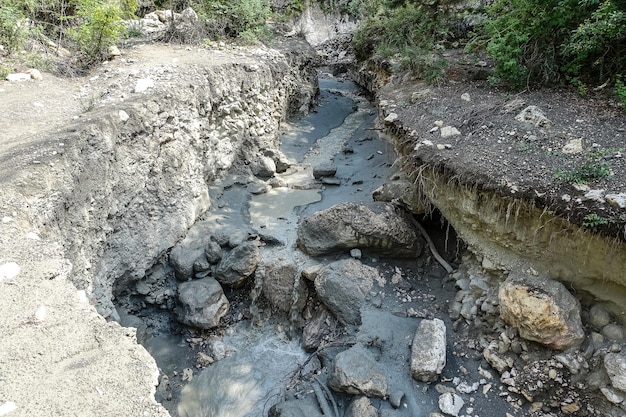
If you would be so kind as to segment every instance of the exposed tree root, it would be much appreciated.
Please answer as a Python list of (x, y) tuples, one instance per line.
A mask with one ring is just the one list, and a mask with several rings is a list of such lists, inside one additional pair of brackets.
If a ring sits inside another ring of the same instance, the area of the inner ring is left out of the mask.
[(454, 270), (441, 256), (435, 246), (432, 240), (423, 227), (418, 221), (411, 217), (411, 220), (416, 228), (418, 229), (420, 233), (427, 243), (431, 252), (434, 257), (440, 264), (448, 273), (452, 273)]

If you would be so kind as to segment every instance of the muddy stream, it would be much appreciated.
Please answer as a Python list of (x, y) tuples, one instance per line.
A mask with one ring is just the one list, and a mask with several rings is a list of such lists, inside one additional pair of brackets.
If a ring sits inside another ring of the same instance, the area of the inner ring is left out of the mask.
[[(272, 179), (283, 186), (264, 188), (235, 172), (216, 183), (211, 190), (212, 209), (190, 230), (190, 234), (210, 233), (232, 239), (261, 238), (264, 243), (260, 248), (262, 262), (285, 261), (297, 266), (298, 275), (294, 287), (302, 285), (311, 287), (304, 313), (289, 307), (281, 315), (274, 312), (258, 297), (262, 283), (259, 274), (239, 289), (223, 289), (231, 307), (220, 328), (209, 331), (194, 330), (178, 324), (163, 303), (158, 307), (144, 302), (136, 295), (126, 299), (121, 316), (139, 328), (138, 338), (157, 361), (161, 375), (156, 397), (174, 417), (223, 417), (266, 416), (273, 404), (290, 399), (300, 399), (317, 407), (315, 394), (328, 376), (329, 365), (337, 353), (358, 342), (370, 348), (387, 375), (388, 397), (370, 399), (381, 416), (424, 416), (439, 411), (437, 400), (440, 393), (430, 384), (413, 381), (409, 369), (411, 340), (421, 319), (438, 317), (444, 321), (448, 329), (448, 362), (440, 380), (451, 381), (455, 378), (477, 381), (484, 378), (477, 373), (483, 358), (452, 332), (446, 306), (455, 293), (454, 283), (426, 250), (418, 260), (397, 261), (364, 251), (360, 262), (378, 269), (384, 281), (376, 283), (367, 307), (363, 308), (361, 326), (342, 326), (332, 319), (322, 348), (312, 355), (301, 348), (300, 333), (304, 322), (313, 316), (318, 305), (311, 282), (302, 282), (301, 271), (312, 265), (350, 257), (349, 253), (315, 260), (296, 249), (296, 236), (299, 219), (346, 201), (372, 201), (372, 192), (394, 174), (392, 146), (380, 137), (375, 125), (376, 110), (353, 82), (321, 77), (319, 105), (307, 116), (289, 123), (282, 137), (281, 152), (296, 163)], [(444, 222), (436, 218), (423, 219), (444, 257), (454, 265), (459, 256), (459, 244)], [(505, 415), (510, 406), (496, 395), (477, 395), (470, 405), (474, 415)], [(330, 391), (324, 386), (327, 399), (339, 416), (343, 416), (354, 396)], [(157, 265), (151, 273), (163, 275), (164, 294), (174, 295), (177, 282), (167, 265)], [(336, 174), (321, 180), (313, 178), (313, 167), (329, 163), (336, 167)], [(298, 304), (298, 293), (294, 290), (293, 305)]]

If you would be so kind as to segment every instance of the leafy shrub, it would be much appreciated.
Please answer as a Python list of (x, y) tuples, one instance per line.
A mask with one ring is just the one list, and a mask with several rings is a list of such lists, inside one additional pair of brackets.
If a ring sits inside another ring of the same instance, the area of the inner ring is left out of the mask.
[(7, 48), (9, 52), (20, 49), (28, 33), (26, 26), (26, 14), (24, 8), (19, 6), (17, 2), (10, 0), (0, 0), (0, 44)]
[(353, 42), (357, 58), (363, 60), (374, 54), (387, 58), (398, 55), (401, 68), (410, 70), (425, 78), (432, 80), (437, 79), (442, 75), (445, 68), (445, 62), (439, 52), (441, 44), (449, 38), (451, 33), (452, 11), (451, 6), (459, 1), (453, 0), (406, 0), (386, 0), (367, 5), (369, 13), (354, 33)]
[(489, 9), (488, 17), (482, 24), (482, 37), (477, 38), (475, 44), (481, 44), (496, 61), (495, 81), (519, 88), (535, 83), (548, 84), (565, 78), (572, 81), (580, 91), (587, 91), (584, 82), (606, 80), (623, 70), (626, 58), (626, 3), (622, 0), (496, 0)]
[(622, 104), (626, 107), (626, 87), (624, 84), (621, 73), (616, 78), (616, 82), (615, 91)]
[(591, 214), (586, 215), (583, 219), (582, 225), (587, 228), (591, 228), (599, 226), (606, 225), (609, 223), (609, 220), (595, 213), (591, 213)]
[[(626, 65), (626, 21), (626, 6), (618, 7), (616, 2), (612, 0), (604, 0), (597, 9), (576, 28), (564, 45), (563, 53), (569, 60), (565, 68), (567, 73), (574, 77), (584, 77), (587, 81), (603, 82), (608, 78), (612, 78), (625, 69)], [(597, 4), (597, 0), (592, 2)]]
[(223, 37), (238, 38), (248, 42), (253, 42), (257, 40), (268, 36), (268, 32), (266, 22), (271, 13), (268, 0), (205, 0), (204, 7), (204, 11), (206, 16), (209, 21), (209, 29), (216, 38)]
[(78, 21), (78, 25), (68, 30), (68, 34), (77, 44), (80, 51), (90, 60), (99, 60), (107, 56), (108, 49), (116, 43), (122, 36), (126, 30), (122, 20), (133, 15), (137, 5), (136, 1), (132, 2), (119, 2), (115, 0), (79, 0), (77, 5), (76, 16), (73, 18)]

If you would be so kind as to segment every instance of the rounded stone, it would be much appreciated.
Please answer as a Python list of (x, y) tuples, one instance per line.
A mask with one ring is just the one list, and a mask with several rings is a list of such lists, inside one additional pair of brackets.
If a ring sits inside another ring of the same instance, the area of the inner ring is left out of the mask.
[(601, 305), (597, 304), (592, 306), (589, 312), (589, 323), (596, 329), (601, 329), (610, 323), (610, 313)]

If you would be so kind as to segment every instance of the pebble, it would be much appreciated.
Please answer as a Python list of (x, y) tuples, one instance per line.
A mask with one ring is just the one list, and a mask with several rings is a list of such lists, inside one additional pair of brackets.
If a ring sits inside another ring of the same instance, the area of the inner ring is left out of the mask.
[(399, 408), (402, 402), (402, 398), (404, 397), (405, 393), (402, 391), (398, 391), (391, 393), (389, 396), (389, 401), (391, 405), (395, 408)]
[(12, 401), (8, 401), (1, 405), (0, 406), (0, 416), (3, 416), (8, 414), (16, 410), (17, 408), (16, 404)]
[(362, 255), (362, 251), (360, 249), (356, 248), (350, 250), (350, 256), (353, 258), (357, 259), (361, 259)]
[(20, 268), (18, 264), (14, 262), (8, 262), (0, 266), (0, 282), (5, 280), (9, 280), (15, 278), (20, 272)]

